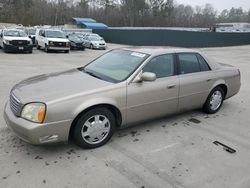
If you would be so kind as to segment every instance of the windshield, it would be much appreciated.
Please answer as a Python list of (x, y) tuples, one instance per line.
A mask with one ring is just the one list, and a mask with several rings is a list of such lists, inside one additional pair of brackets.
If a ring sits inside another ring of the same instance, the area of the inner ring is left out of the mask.
[(36, 31), (36, 29), (28, 29), (28, 34), (33, 35), (35, 35)]
[(81, 41), (81, 39), (79, 37), (70, 35), (69, 38), (70, 40), (75, 41)]
[(51, 38), (66, 38), (65, 34), (63, 32), (59, 31), (46, 31), (46, 37)]
[(27, 36), (25, 32), (17, 30), (7, 30), (5, 31), (4, 32), (4, 36), (21, 37), (26, 37)]
[(98, 41), (102, 40), (102, 38), (95, 36), (91, 36), (88, 38), (92, 41)]
[(141, 53), (125, 50), (114, 50), (105, 54), (92, 62), (86, 66), (79, 69), (91, 75), (103, 80), (111, 82), (116, 83), (120, 82), (128, 78), (141, 64), (149, 55)]

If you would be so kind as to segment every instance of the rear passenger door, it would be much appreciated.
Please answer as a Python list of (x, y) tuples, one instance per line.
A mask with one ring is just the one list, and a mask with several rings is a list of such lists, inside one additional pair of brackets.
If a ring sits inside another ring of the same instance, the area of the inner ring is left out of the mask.
[(197, 108), (202, 107), (206, 100), (211, 88), (213, 84), (214, 76), (209, 66), (205, 60), (200, 54), (196, 53), (178, 53), (177, 55), (178, 69), (180, 82), (179, 99), (179, 111), (183, 111)]

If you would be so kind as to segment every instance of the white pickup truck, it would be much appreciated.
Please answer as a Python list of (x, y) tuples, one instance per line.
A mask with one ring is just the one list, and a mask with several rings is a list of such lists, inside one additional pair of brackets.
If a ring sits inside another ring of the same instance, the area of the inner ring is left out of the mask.
[(59, 30), (47, 29), (38, 29), (36, 32), (36, 45), (37, 49), (41, 49), (42, 48), (46, 51), (44, 52), (55, 51), (63, 51), (66, 53), (68, 53), (70, 49), (70, 42), (66, 37), (66, 36), (63, 32)]
[(32, 41), (26, 34), (26, 33), (21, 30), (15, 29), (2, 29), (4, 30), (0, 31), (0, 49), (1, 47), (4, 51), (5, 52), (27, 52), (32, 53), (33, 48)]

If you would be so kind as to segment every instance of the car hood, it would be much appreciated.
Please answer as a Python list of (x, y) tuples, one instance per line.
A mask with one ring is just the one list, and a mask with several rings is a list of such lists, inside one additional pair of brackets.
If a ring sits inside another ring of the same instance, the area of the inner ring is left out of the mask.
[(57, 42), (69, 42), (69, 40), (64, 38), (48, 38), (47, 37), (48, 41)]
[(78, 95), (82, 95), (93, 92), (97, 89), (111, 85), (111, 83), (98, 79), (76, 69), (73, 69), (68, 71), (37, 76), (29, 78), (19, 83), (13, 87), (12, 92), (23, 104), (31, 102), (45, 102), (45, 103), (62, 98), (67, 97)]
[(10, 40), (8, 41), (15, 40), (24, 40), (28, 41), (32, 40), (28, 37), (16, 37), (8, 36), (4, 36), (4, 40)]

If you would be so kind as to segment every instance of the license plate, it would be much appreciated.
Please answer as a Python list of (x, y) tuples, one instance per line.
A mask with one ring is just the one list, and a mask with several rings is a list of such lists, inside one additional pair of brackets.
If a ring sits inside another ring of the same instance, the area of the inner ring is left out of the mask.
[(19, 50), (24, 50), (24, 47), (19, 47)]

